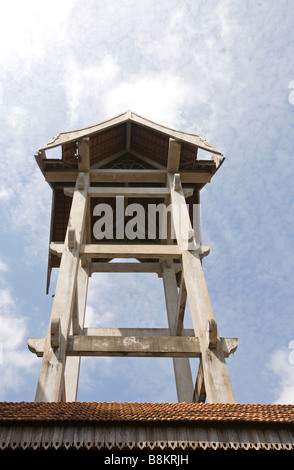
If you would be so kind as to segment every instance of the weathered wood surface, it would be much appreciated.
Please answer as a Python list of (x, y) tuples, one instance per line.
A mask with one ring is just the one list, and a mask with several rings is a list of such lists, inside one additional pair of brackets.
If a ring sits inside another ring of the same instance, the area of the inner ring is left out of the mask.
[[(216, 325), (214, 314), (210, 300), (208, 291), (203, 272), (199, 251), (195, 240), (189, 240), (189, 236), (183, 236), (183, 231), (179, 232), (179, 227), (184, 226), (187, 234), (190, 234), (192, 229), (187, 207), (186, 212), (182, 211), (181, 216), (181, 225), (177, 222), (178, 213), (172, 214), (175, 221), (175, 228), (178, 243), (182, 248), (182, 259), (183, 273), (195, 335), (199, 338), (199, 342), (201, 353), (201, 362), (204, 380), (206, 396), (209, 403), (234, 403), (235, 400), (222, 346), (218, 333), (213, 334), (216, 336), (215, 345), (212, 350), (210, 341), (207, 335), (207, 329), (212, 323)], [(174, 174), (170, 173), (168, 176), (168, 182), (171, 192), (171, 199), (172, 207), (179, 205), (185, 208), (185, 200), (180, 180), (176, 179)]]
[[(197, 337), (191, 335), (185, 334), (185, 336), (168, 336), (168, 329), (151, 329), (150, 331), (142, 329), (125, 329), (111, 328), (101, 329), (95, 328), (91, 329), (87, 328), (87, 335), (70, 335), (66, 343), (66, 356), (121, 356), (123, 355), (137, 357), (143, 356), (150, 357), (159, 357), (163, 356), (170, 357), (200, 357), (199, 341)], [(28, 346), (31, 351), (41, 358), (44, 354), (46, 338), (28, 338)], [(235, 351), (237, 347), (237, 340), (234, 338), (221, 338), (221, 344), (225, 355), (227, 356)], [(141, 333), (142, 336), (134, 335), (130, 333)]]
[[(91, 169), (90, 172), (91, 178), (91, 182), (96, 183), (126, 183), (135, 181), (138, 183), (165, 183), (167, 175), (167, 171), (163, 169), (147, 170), (122, 170), (118, 169), (114, 170), (110, 169)], [(212, 177), (211, 173), (203, 171), (191, 170), (193, 171), (180, 171), (181, 182), (185, 184), (205, 184), (210, 182)], [(56, 183), (60, 182), (65, 183), (75, 183), (78, 173), (77, 171), (73, 171), (47, 170), (45, 173), (45, 178), (48, 183)]]
[[(51, 315), (49, 328), (46, 340), (37, 389), (35, 399), (35, 401), (61, 401), (64, 390), (64, 376), (66, 357), (66, 341), (70, 327), (70, 323), (74, 306), (76, 292), (78, 267), (80, 262), (79, 253), (79, 247), (83, 239), (84, 234), (87, 202), (87, 192), (89, 184), (89, 173), (83, 174), (83, 189), (80, 188), (80, 182), (77, 178), (76, 189), (72, 203), (67, 232), (63, 249)], [(51, 324), (55, 325), (59, 325), (59, 338), (54, 338), (54, 344), (51, 344)], [(69, 233), (74, 235), (71, 239), (71, 249), (69, 246)]]
[[(114, 198), (120, 196), (131, 198), (163, 198), (167, 196), (170, 192), (168, 188), (164, 188), (160, 187), (156, 188), (129, 187), (89, 187), (88, 192), (88, 197), (102, 198), (107, 197)], [(74, 192), (74, 188), (69, 187), (65, 187), (64, 190), (65, 195), (69, 196), (73, 196)], [(183, 190), (184, 196), (187, 197), (193, 195), (193, 189), (188, 188)]]

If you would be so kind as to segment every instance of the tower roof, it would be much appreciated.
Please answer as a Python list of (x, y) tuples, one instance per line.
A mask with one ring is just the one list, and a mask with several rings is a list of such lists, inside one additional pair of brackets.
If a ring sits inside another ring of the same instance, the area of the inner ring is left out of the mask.
[(94, 125), (77, 130), (58, 133), (53, 139), (41, 148), (44, 150), (78, 140), (85, 137), (92, 136), (107, 129), (119, 126), (129, 122), (133, 124), (137, 124), (139, 126), (148, 128), (154, 132), (158, 132), (167, 136), (203, 149), (217, 154), (221, 154), (212, 145), (208, 144), (204, 138), (199, 135), (178, 131), (154, 122), (143, 117), (129, 110), (115, 117)]
[[(49, 142), (41, 147), (36, 155), (39, 166), (49, 184), (54, 183), (61, 178), (60, 172), (74, 173), (78, 166), (77, 149), (77, 142), (85, 138), (89, 138), (90, 144), (90, 168), (108, 168), (111, 163), (119, 160), (120, 168), (123, 168), (122, 157), (127, 157), (126, 168), (141, 169), (166, 169), (168, 156), (169, 140), (174, 139), (181, 143), (179, 169), (187, 171), (208, 172), (212, 177), (224, 159), (223, 155), (199, 135), (178, 131), (153, 122), (131, 111), (128, 111), (113, 118), (82, 129), (59, 133)], [(50, 150), (58, 147), (62, 148), (60, 158), (50, 158)], [(206, 158), (199, 158), (199, 149), (208, 154)], [(56, 179), (51, 172), (55, 172)], [(69, 174), (65, 181), (69, 181)], [(72, 176), (74, 182), (74, 174)]]

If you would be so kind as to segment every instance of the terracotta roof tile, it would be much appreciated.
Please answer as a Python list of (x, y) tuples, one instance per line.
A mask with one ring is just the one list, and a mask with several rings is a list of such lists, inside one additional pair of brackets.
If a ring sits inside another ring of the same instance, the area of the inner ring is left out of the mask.
[(240, 404), (207, 404), (199, 403), (195, 404), (181, 403), (144, 403), (96, 402), (47, 403), (41, 402), (1, 402), (0, 407), (0, 423), (9, 422), (84, 422), (103, 423), (110, 422), (196, 422), (205, 421), (218, 422), (283, 423), (294, 423), (294, 405)]

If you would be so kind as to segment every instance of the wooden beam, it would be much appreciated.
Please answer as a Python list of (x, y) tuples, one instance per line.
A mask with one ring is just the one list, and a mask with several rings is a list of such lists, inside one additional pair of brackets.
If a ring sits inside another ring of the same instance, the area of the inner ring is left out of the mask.
[[(144, 357), (199, 357), (200, 352), (197, 338), (193, 337), (149, 336), (91, 336), (79, 335), (77, 336), (69, 336), (67, 341), (66, 352), (67, 356), (121, 356)], [(44, 338), (30, 338), (28, 342), (30, 350), (39, 356), (43, 356), (43, 347), (45, 340)]]
[(129, 119), (126, 124), (126, 152), (129, 153), (131, 149), (131, 120)]
[(209, 172), (203, 172), (195, 170), (196, 171), (181, 171), (179, 172), (181, 181), (182, 184), (191, 183), (195, 183), (203, 184), (210, 183), (212, 176), (213, 175)]
[(191, 247), (196, 248), (196, 241), (194, 235), (194, 231), (191, 223), (189, 214), (183, 191), (181, 184), (180, 175), (178, 174), (169, 173), (167, 179), (167, 184), (171, 191), (170, 198), (171, 215), (174, 231), (176, 238), (178, 246), (183, 250), (191, 249)]
[[(86, 327), (83, 331), (83, 335), (94, 336), (136, 336), (140, 337), (144, 336), (171, 336), (169, 328), (100, 328)], [(183, 329), (183, 336), (189, 336), (194, 337), (195, 335), (193, 329)]]
[[(153, 188), (131, 187), (90, 187), (88, 190), (88, 196), (97, 198), (110, 197), (114, 198), (118, 196), (122, 196), (130, 198), (164, 198), (169, 195), (170, 192), (168, 188)], [(70, 187), (66, 187), (64, 190), (65, 195), (69, 196), (73, 196), (74, 192), (74, 188)], [(193, 189), (188, 189), (183, 190), (185, 197), (190, 197), (193, 193)]]
[[(77, 274), (79, 263), (79, 247), (83, 239), (85, 224), (87, 201), (87, 192), (89, 184), (89, 173), (84, 174), (84, 189), (78, 189), (78, 179), (76, 183), (76, 190), (72, 201), (67, 232), (63, 249), (55, 293), (51, 314), (50, 324), (45, 344), (45, 348), (40, 373), (36, 394), (35, 401), (61, 401), (63, 395), (64, 385), (64, 374), (66, 358), (66, 339), (69, 331), (71, 318), (74, 305), (75, 296), (77, 281)], [(51, 326), (59, 323), (60, 327), (60, 332), (58, 342), (59, 345), (56, 349), (51, 343)], [(71, 249), (69, 246), (69, 234), (74, 230), (74, 243)]]
[[(143, 342), (149, 350), (148, 355), (151, 352), (150, 345), (160, 342), (161, 338), (165, 338), (162, 345), (168, 346), (175, 337), (176, 348), (183, 344), (185, 348), (189, 343), (181, 342), (178, 338), (197, 339), (196, 344), (198, 344), (198, 338), (195, 338), (194, 330), (186, 329), (181, 337), (176, 337), (170, 336), (170, 330), (163, 328), (84, 328), (83, 335), (70, 335), (71, 341), (67, 346), (66, 352), (70, 357), (81, 356), (81, 347), (83, 347), (83, 355), (86, 355), (85, 346), (89, 340), (90, 350), (94, 347), (90, 345), (97, 340), (96, 344), (100, 345), (106, 337), (105, 353), (110, 346), (109, 338), (121, 338), (115, 345), (123, 344), (126, 337), (128, 342), (133, 341), (137, 344), (144, 338)], [(27, 343), (30, 351), (40, 357), (44, 354), (46, 337), (36, 337), (34, 338), (28, 338)], [(221, 343), (226, 357), (235, 352), (238, 342), (236, 338), (221, 338)], [(191, 357), (194, 357), (195, 350), (193, 350)], [(89, 339), (78, 339), (80, 338), (91, 338)], [(80, 347), (76, 345), (80, 342)], [(158, 351), (161, 349), (157, 345)], [(121, 346), (121, 352), (124, 346)], [(187, 356), (187, 350), (184, 354)]]
[(165, 183), (166, 179), (166, 171), (157, 169), (153, 170), (134, 170), (130, 169), (126, 170), (122, 169), (91, 169), (91, 182), (96, 183), (124, 183), (128, 182), (145, 183)]
[(198, 339), (194, 337), (162, 337), (158, 336), (154, 337), (133, 337), (135, 336), (126, 337), (110, 336), (112, 337), (78, 336), (73, 336), (68, 338), (67, 347), (67, 355), (94, 356), (119, 356), (142, 357), (199, 357), (200, 352), (198, 344)]
[[(72, 314), (72, 323), (70, 331), (70, 334), (83, 334), (85, 316), (88, 287), (88, 271), (87, 267), (88, 263), (84, 266), (81, 261), (78, 269), (77, 280), (76, 295), (75, 302)], [(78, 388), (81, 358), (77, 356), (66, 357), (64, 376), (64, 401), (71, 402), (77, 399)]]
[[(207, 335), (207, 328), (215, 319), (207, 288), (203, 272), (199, 251), (188, 244), (188, 249), (184, 249), (185, 245), (182, 242), (182, 235), (180, 232), (180, 226), (176, 226), (178, 243), (180, 243), (183, 249), (182, 258), (184, 279), (195, 333), (199, 340), (207, 401), (210, 403), (234, 403), (235, 401), (223, 350), (218, 332), (216, 336), (216, 343), (214, 349), (210, 349), (211, 344)], [(168, 174), (168, 183), (171, 190), (171, 202), (172, 208), (180, 204), (184, 209), (185, 205), (185, 200), (180, 183), (179, 191), (174, 190), (174, 174)], [(190, 220), (188, 209), (181, 211), (181, 223), (185, 225), (185, 229), (189, 228)]]
[(66, 170), (58, 171), (53, 171), (48, 170), (46, 171), (45, 172), (45, 178), (46, 182), (51, 183), (75, 183), (77, 178), (78, 172), (79, 171), (64, 171)]
[(167, 171), (173, 173), (178, 172), (179, 170), (180, 163), (181, 149), (181, 142), (180, 142), (173, 138), (170, 138), (169, 141), (168, 157), (167, 164)]
[[(165, 297), (168, 322), (171, 336), (175, 335), (175, 323), (177, 312), (178, 292), (175, 272), (171, 264), (164, 261), (163, 264), (163, 282)], [(193, 382), (189, 358), (173, 358), (173, 363), (178, 401), (181, 402), (192, 402), (193, 396)]]
[(127, 258), (164, 258), (168, 257), (175, 258), (180, 258), (182, 251), (175, 245), (139, 245), (109, 244), (111, 245), (103, 244), (92, 244), (88, 245), (82, 245), (80, 251), (81, 257), (94, 257)]
[(195, 387), (193, 397), (193, 402), (196, 403), (204, 403), (206, 398), (206, 394), (204, 380), (203, 371), (201, 362), (201, 358), (200, 360), (198, 370), (195, 383)]
[(186, 305), (187, 297), (187, 293), (184, 278), (182, 274), (181, 278), (180, 287), (178, 297), (177, 308), (175, 317), (174, 330), (176, 335), (181, 335), (183, 330), (184, 317)]
[(76, 302), (72, 314), (72, 328), (73, 334), (81, 334), (83, 330), (84, 326), (85, 314), (86, 308), (88, 287), (89, 271), (88, 264), (90, 263), (85, 262), (85, 265), (80, 259), (80, 264), (78, 270), (77, 277), (76, 298)]
[[(97, 257), (106, 258), (149, 258), (181, 258), (182, 250), (176, 245), (158, 245), (138, 244), (134, 245), (128, 244), (100, 244), (84, 244), (80, 245), (80, 256), (87, 258), (99, 258)], [(50, 247), (51, 251), (58, 256), (62, 255), (64, 248), (64, 243), (59, 243), (51, 242)]]
[(81, 172), (89, 172), (90, 170), (90, 140), (89, 138), (85, 138), (79, 141), (78, 142), (78, 171)]
[[(176, 245), (140, 245), (114, 244), (106, 245), (96, 243), (98, 244), (87, 244), (81, 245), (80, 252), (81, 256), (91, 258), (99, 256), (99, 257), (114, 258), (114, 257), (121, 258), (160, 258), (179, 258), (182, 252), (181, 248)], [(57, 256), (61, 256), (64, 249), (64, 244), (61, 242), (50, 242), (50, 251)], [(200, 258), (208, 255), (210, 251), (210, 246), (201, 246), (199, 249), (199, 254)], [(175, 262), (174, 266), (177, 271), (180, 270), (180, 264)], [(99, 263), (93, 265), (94, 269), (99, 269)], [(147, 272), (151, 265), (146, 264)], [(116, 267), (109, 267), (110, 272)], [(101, 264), (102, 268), (106, 265)], [(143, 272), (146, 272), (143, 266)], [(132, 269), (132, 265), (130, 265), (130, 269)]]
[[(111, 183), (133, 182), (140, 183), (166, 183), (167, 170), (163, 169), (145, 170), (136, 170), (128, 169), (130, 170), (118, 169), (91, 169), (91, 182), (100, 183), (98, 182)], [(181, 171), (179, 172), (182, 183), (209, 183), (212, 176), (210, 172), (206, 172), (194, 170), (192, 171)]]
[[(147, 170), (135, 170), (91, 169), (90, 173), (91, 177), (91, 182), (118, 183), (126, 182), (149, 183), (165, 183), (166, 181), (167, 171), (163, 169)], [(49, 183), (75, 183), (77, 177), (78, 171), (55, 170), (48, 170), (44, 172), (46, 181)], [(192, 171), (181, 171), (179, 172), (182, 184), (205, 184), (211, 182), (212, 175), (210, 172), (206, 172), (194, 170)]]
[(191, 315), (194, 327), (195, 333), (199, 338), (201, 352), (203, 371), (207, 401), (210, 403), (234, 403), (235, 400), (228, 371), (225, 359), (225, 356), (218, 333), (214, 350), (210, 349), (209, 337), (207, 339), (207, 331), (208, 325), (211, 320), (215, 320), (205, 280), (199, 255), (196, 251), (185, 251), (182, 256), (183, 264), (183, 271), (187, 292)]

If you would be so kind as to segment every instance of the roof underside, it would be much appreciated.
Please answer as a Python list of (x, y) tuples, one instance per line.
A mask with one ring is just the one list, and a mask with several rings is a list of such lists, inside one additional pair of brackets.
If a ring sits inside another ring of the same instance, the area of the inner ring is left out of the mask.
[(294, 405), (263, 405), (162, 403), (83, 403), (79, 402), (67, 403), (23, 403), (0, 403), (0, 449), (15, 450), (27, 450), (68, 449), (85, 450), (89, 449), (102, 450), (196, 450), (200, 449), (247, 450), (294, 450)]

